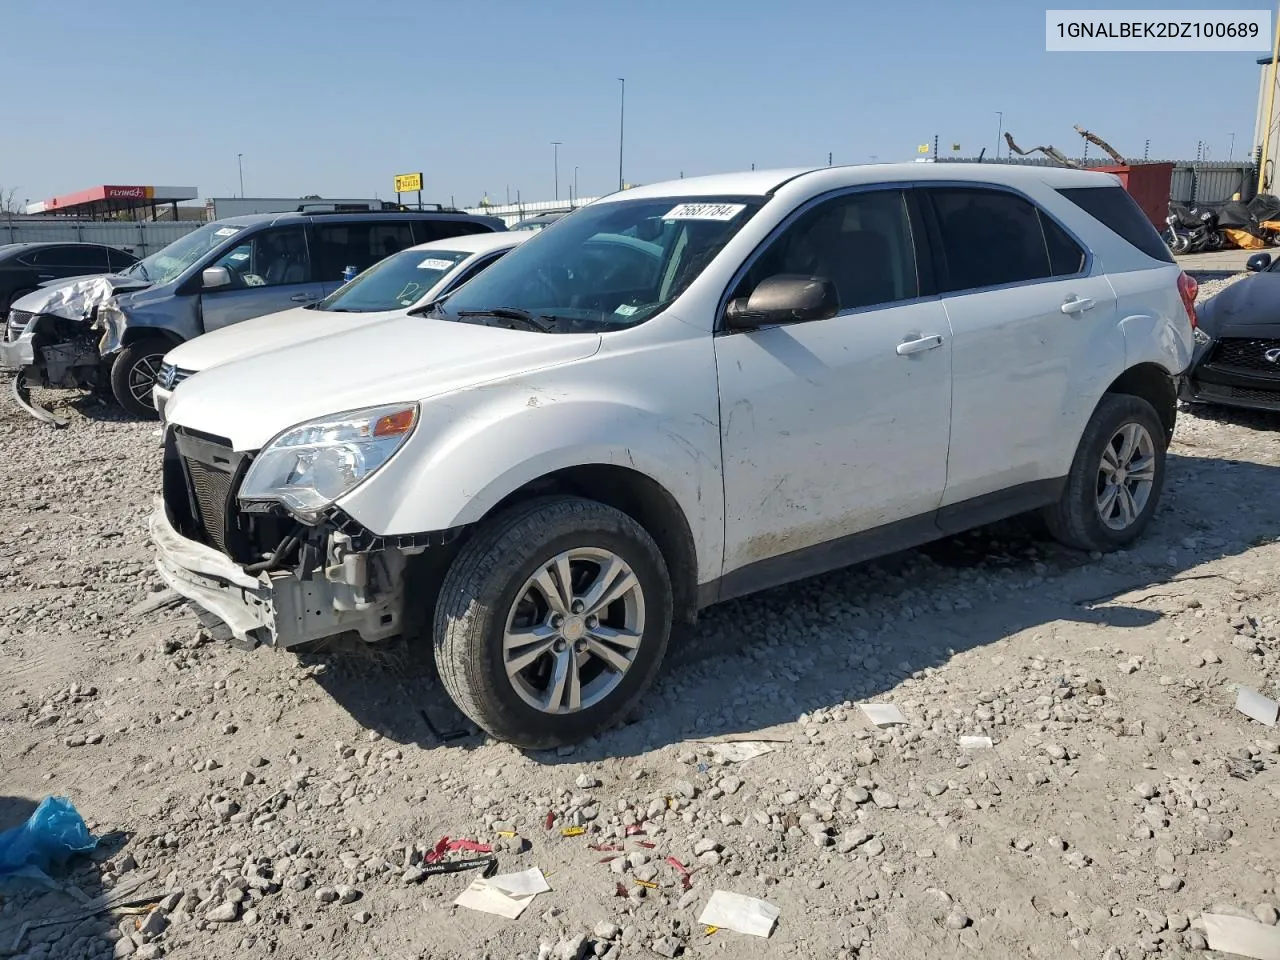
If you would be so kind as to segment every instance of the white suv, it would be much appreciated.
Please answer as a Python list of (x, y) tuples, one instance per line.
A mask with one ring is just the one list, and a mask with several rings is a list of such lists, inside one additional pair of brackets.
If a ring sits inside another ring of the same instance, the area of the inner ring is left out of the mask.
[(1195, 283), (1176, 267), (1154, 228), (1112, 175), (1028, 166), (910, 164), (745, 173), (649, 185), (605, 197), (561, 219), (444, 300), (432, 312), (320, 338), (213, 367), (176, 389), (167, 411), (163, 501), (150, 521), (161, 573), (173, 588), (225, 623), (241, 642), (291, 646), (353, 630), (367, 641), (428, 633), (445, 686), (461, 709), (490, 734), (532, 748), (579, 740), (618, 721), (656, 676), (674, 621), (692, 622), (701, 607), (1038, 508), (1056, 537), (1081, 550), (1124, 546), (1146, 527), (1160, 499), (1179, 377), (1193, 350)]

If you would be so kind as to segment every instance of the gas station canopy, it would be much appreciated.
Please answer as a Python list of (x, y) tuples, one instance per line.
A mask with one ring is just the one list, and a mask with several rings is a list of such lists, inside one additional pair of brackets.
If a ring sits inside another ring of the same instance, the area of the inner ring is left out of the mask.
[(26, 210), (27, 215), (54, 215), (96, 220), (118, 218), (121, 213), (129, 213), (129, 219), (140, 219), (148, 215), (155, 218), (157, 205), (170, 204), (198, 198), (198, 190), (194, 187), (148, 186), (139, 185), (103, 185), (27, 205)]

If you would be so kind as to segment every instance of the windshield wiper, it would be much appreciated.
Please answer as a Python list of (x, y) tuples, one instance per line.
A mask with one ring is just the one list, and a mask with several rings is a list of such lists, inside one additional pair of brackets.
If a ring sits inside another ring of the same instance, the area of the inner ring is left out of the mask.
[(459, 319), (475, 317), (491, 317), (518, 322), (533, 330), (540, 332), (548, 332), (553, 329), (556, 318), (544, 315), (536, 317), (527, 311), (518, 308), (508, 307), (497, 307), (486, 310), (460, 311), (457, 315)]

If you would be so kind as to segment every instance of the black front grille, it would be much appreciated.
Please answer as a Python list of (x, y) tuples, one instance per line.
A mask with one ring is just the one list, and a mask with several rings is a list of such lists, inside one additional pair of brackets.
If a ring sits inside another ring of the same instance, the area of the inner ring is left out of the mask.
[(1199, 400), (1264, 406), (1269, 409), (1280, 409), (1280, 386), (1275, 390), (1223, 385), (1212, 383), (1199, 383), (1195, 394)]
[(19, 338), (34, 315), (28, 311), (14, 309), (9, 312), (6, 336), (9, 341), (14, 341)]
[[(1209, 362), (1213, 365), (1270, 374), (1280, 377), (1280, 339), (1245, 339), (1227, 338), (1218, 343)], [(1269, 360), (1268, 355), (1277, 358)]]

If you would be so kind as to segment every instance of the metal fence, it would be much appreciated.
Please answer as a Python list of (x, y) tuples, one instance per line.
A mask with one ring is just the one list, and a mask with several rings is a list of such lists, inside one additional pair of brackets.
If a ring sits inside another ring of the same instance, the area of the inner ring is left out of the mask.
[[(1257, 170), (1249, 161), (1149, 161), (1174, 163), (1170, 192), (1172, 200), (1185, 204), (1212, 203), (1229, 200), (1238, 192), (1244, 202), (1256, 194)], [(982, 163), (992, 163), (1043, 166), (1058, 166), (1054, 161), (1043, 157), (1025, 158), (1014, 157), (997, 159), (983, 158)], [(1100, 167), (1116, 166), (1110, 159), (1071, 159), (1085, 169)], [(948, 163), (961, 162), (979, 162), (974, 158), (940, 158), (938, 162)], [(1136, 166), (1143, 161), (1132, 161)]]
[(69, 220), (62, 218), (18, 217), (10, 219), (0, 219), (0, 244), (19, 242), (92, 242), (110, 245), (142, 257), (158, 251), (170, 243), (204, 225), (198, 221), (158, 222), (94, 221)]

